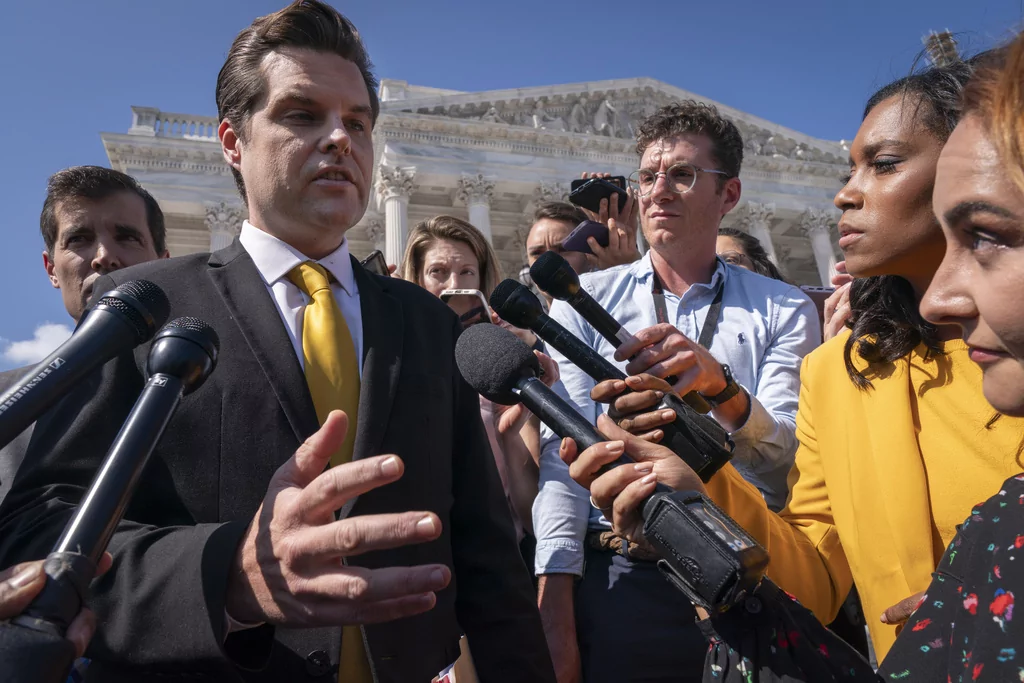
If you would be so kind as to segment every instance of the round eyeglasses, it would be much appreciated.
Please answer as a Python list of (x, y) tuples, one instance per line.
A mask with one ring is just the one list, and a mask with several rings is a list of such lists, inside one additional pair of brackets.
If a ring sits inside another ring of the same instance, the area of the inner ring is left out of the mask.
[(653, 191), (659, 176), (664, 176), (670, 189), (679, 194), (684, 194), (690, 191), (695, 184), (698, 172), (709, 173), (730, 177), (730, 174), (720, 170), (701, 168), (685, 162), (673, 164), (667, 171), (657, 172), (647, 169), (640, 169), (632, 173), (628, 179), (628, 183), (641, 197), (645, 198), (650, 195)]

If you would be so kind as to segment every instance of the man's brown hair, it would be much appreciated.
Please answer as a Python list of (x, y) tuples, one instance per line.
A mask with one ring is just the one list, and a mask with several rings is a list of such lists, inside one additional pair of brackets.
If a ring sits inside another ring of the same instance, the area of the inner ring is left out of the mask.
[[(266, 81), (261, 66), (266, 55), (282, 48), (302, 48), (335, 54), (353, 63), (359, 68), (368, 91), (372, 112), (372, 121), (375, 125), (379, 112), (379, 102), (376, 92), (378, 82), (372, 71), (372, 65), (358, 32), (350, 21), (329, 5), (319, 0), (297, 0), (275, 13), (257, 18), (251, 25), (238, 34), (218, 75), (216, 89), (216, 99), (219, 120), (229, 120), (239, 138), (244, 140), (249, 119), (266, 95)], [(245, 187), (240, 173), (232, 167), (232, 173), (242, 198), (246, 199)]]
[(587, 219), (586, 216), (580, 208), (567, 202), (551, 201), (539, 204), (534, 213), (533, 218), (534, 224), (543, 219), (547, 219), (571, 223), (574, 228)]
[(156, 200), (134, 178), (116, 170), (97, 166), (77, 166), (64, 169), (52, 175), (48, 180), (47, 191), (40, 217), (40, 229), (47, 251), (52, 259), (58, 234), (57, 208), (60, 202), (73, 198), (83, 198), (91, 200), (101, 200), (120, 192), (127, 192), (139, 196), (144, 202), (148, 229), (158, 256), (166, 252), (166, 236), (164, 216)]
[[(692, 100), (685, 100), (680, 102), (664, 106), (642, 122), (637, 132), (637, 153), (642, 157), (647, 148), (656, 141), (687, 133), (703, 134), (709, 137), (712, 142), (712, 155), (718, 167), (730, 177), (739, 177), (743, 158), (743, 143), (741, 134), (733, 123), (721, 115), (715, 106)], [(727, 178), (723, 176), (716, 176), (718, 180), (718, 187), (721, 188)]]

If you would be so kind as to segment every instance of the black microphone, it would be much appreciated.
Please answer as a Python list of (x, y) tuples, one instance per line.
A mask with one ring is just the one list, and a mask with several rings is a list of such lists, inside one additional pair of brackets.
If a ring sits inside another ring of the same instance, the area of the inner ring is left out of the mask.
[(506, 279), (499, 283), (490, 296), (489, 303), (502, 319), (516, 327), (531, 330), (598, 382), (610, 379), (624, 380), (627, 374), (624, 373), (546, 314), (538, 297), (526, 286), (512, 279)]
[[(22, 640), (39, 646), (40, 638), (60, 642), (85, 600), (98, 563), (127, 507), (149, 458), (183, 397), (200, 387), (215, 368), (219, 349), (219, 340), (213, 328), (197, 318), (182, 317), (172, 321), (158, 333), (150, 348), (147, 360), (147, 382), (107, 455), (101, 468), (44, 565), (47, 581), (42, 591), (22, 614), (11, 621), (14, 630), (0, 634), (0, 652), (4, 652), (10, 643)], [(26, 675), (16, 680), (38, 680)], [(54, 662), (47, 662), (47, 672), (54, 667)], [(54, 657), (65, 656), (54, 649)], [(69, 657), (66, 669), (73, 663)]]
[[(636, 339), (581, 287), (578, 275), (567, 261), (556, 252), (550, 251), (540, 256), (530, 269), (531, 276), (535, 284), (554, 298), (566, 301), (571, 306), (603, 337), (616, 348)], [(711, 406), (695, 391), (690, 391), (682, 398), (695, 410), (702, 413), (711, 412)], [(675, 384), (678, 378), (674, 376), (663, 378), (670, 384)]]
[(70, 339), (27, 373), (0, 397), (0, 448), (4, 447), (62, 397), (77, 382), (90, 372), (116, 356), (149, 340), (168, 318), (170, 307), (167, 297), (158, 286), (146, 280), (135, 280), (124, 283), (103, 295), (96, 305), (87, 311)]

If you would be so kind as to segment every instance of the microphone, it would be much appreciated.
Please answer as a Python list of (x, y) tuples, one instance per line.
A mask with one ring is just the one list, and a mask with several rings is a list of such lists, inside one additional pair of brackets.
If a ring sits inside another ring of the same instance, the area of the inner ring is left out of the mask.
[[(456, 346), (456, 362), (467, 382), (479, 393), (493, 402), (508, 405), (521, 402), (559, 436), (573, 438), (582, 450), (606, 439), (573, 407), (535, 377), (540, 366), (531, 350), (511, 333), (497, 326), (483, 325), (469, 328), (460, 336)], [(661, 428), (665, 432), (664, 445), (677, 454), (706, 482), (731, 458), (731, 445), (725, 432), (709, 418), (697, 416), (691, 421), (680, 416), (672, 423)], [(686, 411), (681, 404), (676, 411)], [(697, 420), (712, 424), (701, 425)]]
[[(566, 301), (571, 306), (603, 337), (616, 348), (636, 339), (581, 287), (578, 275), (567, 261), (559, 254), (550, 251), (545, 253), (531, 266), (530, 273), (535, 284), (554, 298)], [(690, 391), (683, 398), (693, 409), (705, 414), (711, 411), (711, 406), (695, 391)], [(675, 384), (678, 378), (674, 376), (663, 378), (670, 384)]]
[[(689, 491), (676, 491), (659, 482), (654, 492), (640, 504), (639, 509), (644, 520), (644, 534), (661, 557), (657, 566), (667, 579), (696, 604), (710, 610), (719, 611), (739, 602), (761, 583), (769, 560), (767, 552), (750, 535), (703, 495)], [(573, 437), (580, 452), (606, 439), (575, 410), (537, 378), (539, 363), (529, 347), (505, 329), (490, 325), (476, 325), (464, 331), (457, 341), (455, 355), (460, 372), (473, 389), (493, 402), (508, 405), (521, 402), (562, 438)], [(625, 454), (615, 462), (604, 465), (598, 472), (603, 473), (632, 459)]]
[(514, 326), (534, 331), (541, 338), (564, 355), (574, 364), (598, 382), (610, 379), (624, 380), (627, 374), (624, 373), (546, 314), (538, 297), (526, 286), (512, 279), (506, 279), (499, 283), (490, 296), (489, 303), (502, 319)]
[[(21, 615), (12, 620), (10, 630), (0, 634), (0, 652), (6, 652), (9, 643), (23, 641), (31, 643), (62, 642), (67, 629), (82, 607), (98, 563), (127, 507), (149, 458), (163, 434), (182, 397), (198, 389), (215, 368), (219, 349), (219, 339), (212, 327), (197, 318), (183, 317), (171, 322), (159, 332), (151, 345), (147, 360), (147, 382), (77, 510), (43, 565), (48, 580), (42, 591)], [(64, 667), (64, 677), (72, 664), (73, 651), (65, 663), (62, 659), (57, 668)], [(27, 662), (35, 673), (42, 663)], [(44, 680), (26, 675), (16, 680)], [(46, 662), (48, 672), (55, 666), (55, 662)]]
[(0, 448), (4, 447), (54, 404), (76, 383), (93, 370), (118, 355), (148, 341), (167, 319), (170, 309), (167, 297), (158, 286), (146, 280), (134, 280), (122, 284), (115, 289), (103, 295), (96, 305), (87, 311), (71, 337), (40, 363), (30, 370), (0, 398)]

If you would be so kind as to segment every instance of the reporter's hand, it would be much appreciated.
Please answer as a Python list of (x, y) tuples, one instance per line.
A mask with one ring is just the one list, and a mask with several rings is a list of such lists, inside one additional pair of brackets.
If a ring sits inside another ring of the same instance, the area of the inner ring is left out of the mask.
[(606, 380), (595, 385), (591, 392), (591, 399), (597, 402), (610, 404), (608, 414), (620, 428), (646, 440), (656, 443), (663, 437), (663, 432), (657, 428), (673, 422), (676, 417), (675, 412), (667, 409), (653, 410), (667, 393), (672, 393), (672, 387), (663, 379), (645, 373), (640, 375), (630, 376), (623, 380)]
[(678, 378), (672, 389), (681, 396), (691, 391), (696, 391), (713, 396), (724, 390), (727, 384), (722, 366), (708, 350), (689, 338), (673, 326), (666, 323), (661, 323), (645, 328), (635, 334), (633, 339), (617, 347), (614, 356), (617, 361), (631, 359), (624, 370), (631, 376), (646, 373), (662, 378), (674, 375)]
[(918, 609), (926, 597), (926, 593), (922, 591), (902, 600), (884, 611), (880, 618), (882, 623), (892, 625), (899, 625), (907, 621), (912, 614)]
[[(42, 590), (46, 582), (46, 576), (43, 570), (44, 560), (37, 560), (12, 566), (0, 573), (0, 621), (11, 619), (21, 614)], [(96, 621), (94, 613), (87, 608), (83, 608), (69, 626), (64, 637), (75, 645), (76, 658), (82, 657), (95, 631)], [(110, 568), (112, 561), (110, 553), (104, 553), (96, 571), (97, 578)]]
[[(532, 414), (521, 402), (510, 406), (495, 405), (495, 411), (498, 415), (497, 430), (499, 435), (504, 435), (508, 433), (518, 433)], [(543, 372), (539, 379), (550, 388), (559, 378), (559, 369), (557, 363), (547, 355), (535, 350), (533, 354), (537, 357)]]
[(424, 612), (435, 606), (435, 592), (448, 586), (451, 570), (441, 564), (370, 569), (342, 564), (345, 557), (434, 540), (441, 534), (440, 520), (431, 512), (412, 512), (361, 516), (335, 520), (334, 513), (353, 497), (400, 479), (405, 466), (397, 456), (386, 455), (354, 461), (324, 471), (332, 453), (341, 445), (348, 427), (348, 417), (341, 411), (332, 411), (319, 431), (312, 435), (274, 475), (263, 502), (239, 547), (227, 587), (226, 610), (233, 619), (247, 624), (260, 622), (300, 628), (384, 622)]
[[(642, 533), (643, 525), (640, 508), (641, 503), (653, 493), (658, 481), (675, 490), (706, 491), (699, 477), (686, 463), (667, 447), (645, 441), (619, 428), (605, 415), (598, 417), (598, 430), (611, 441), (599, 443), (578, 454), (575, 442), (571, 438), (563, 439), (560, 449), (560, 457), (569, 465), (571, 478), (590, 491), (591, 501), (611, 523), (616, 534), (638, 544), (647, 545)], [(598, 472), (601, 468), (618, 460), (624, 451), (635, 463), (619, 465), (602, 474)]]
[[(834, 337), (844, 329), (851, 314), (850, 297), (851, 283), (847, 282), (838, 287), (824, 302), (823, 311), (823, 341), (827, 341)], [(832, 281), (840, 279), (838, 274)]]
[(529, 346), (532, 347), (537, 343), (537, 336), (531, 330), (516, 327), (505, 321), (493, 310), (491, 312), (491, 319), (492, 323), (507, 330)]
[[(609, 247), (601, 247), (595, 237), (588, 238), (588, 244), (594, 255), (589, 259), (595, 270), (600, 270), (623, 264), (632, 263), (641, 257), (636, 244), (636, 235), (638, 227), (639, 203), (631, 188), (626, 188), (627, 199), (620, 212), (617, 201), (601, 200), (599, 212), (595, 212), (585, 209), (581, 209), (589, 219), (604, 224), (609, 230)], [(581, 174), (582, 179), (597, 178), (607, 179), (611, 177), (610, 173), (585, 173)]]

